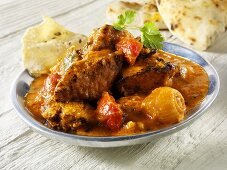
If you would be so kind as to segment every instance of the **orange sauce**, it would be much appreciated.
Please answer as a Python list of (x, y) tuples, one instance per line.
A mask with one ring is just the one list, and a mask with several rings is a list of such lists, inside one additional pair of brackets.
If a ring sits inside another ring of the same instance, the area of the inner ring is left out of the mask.
[(184, 98), (186, 106), (187, 106), (187, 111), (191, 110), (192, 109), (201, 103), (207, 94), (209, 85), (209, 80), (208, 76), (206, 72), (200, 65), (193, 62), (184, 58), (162, 51), (157, 52), (158, 57), (162, 58), (166, 61), (170, 61), (172, 63), (180, 66), (182, 70), (181, 69), (182, 75), (183, 73), (185, 77), (183, 78), (179, 76), (174, 76), (172, 82), (172, 87), (180, 91)]
[[(158, 51), (155, 55), (165, 60), (177, 65), (181, 67), (182, 76), (177, 76), (173, 77), (171, 86), (181, 92), (184, 98), (187, 109), (186, 113), (201, 103), (207, 94), (208, 90), (209, 81), (208, 76), (204, 69), (199, 65), (193, 62), (183, 58), (167, 53), (160, 51)], [(108, 129), (98, 124), (94, 126), (88, 131), (82, 128), (78, 129), (75, 131), (71, 131), (67, 133), (90, 136), (105, 136), (126, 135), (139, 133), (143, 133), (148, 131), (160, 129), (171, 125), (169, 124), (162, 124), (146, 116), (142, 113), (135, 111), (135, 113), (130, 113), (126, 117), (126, 121), (123, 125), (122, 129), (117, 132), (112, 132)], [(46, 125), (46, 120), (42, 117), (41, 112), (41, 107), (43, 103), (42, 99), (40, 97), (39, 93), (43, 85), (47, 75), (44, 75), (38, 78), (37, 78), (31, 83), (29, 91), (25, 97), (25, 105), (27, 109), (31, 112), (35, 119)], [(142, 99), (146, 96), (141, 96), (141, 101)]]

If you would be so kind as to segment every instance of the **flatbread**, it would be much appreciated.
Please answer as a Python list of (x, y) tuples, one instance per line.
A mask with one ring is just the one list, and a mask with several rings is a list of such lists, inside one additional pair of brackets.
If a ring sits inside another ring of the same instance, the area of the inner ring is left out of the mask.
[(73, 33), (57, 23), (53, 19), (48, 17), (44, 17), (42, 23), (33, 27), (27, 29), (22, 39), (23, 46), (22, 53), (22, 59), (24, 67), (28, 70), (30, 74), (36, 77), (40, 75), (49, 73), (51, 67), (53, 67), (58, 61), (62, 59), (64, 53), (65, 53), (66, 49), (73, 45), (78, 49), (82, 48), (87, 41), (87, 37), (81, 34)]
[(157, 0), (157, 5), (160, 13), (164, 21), (171, 33), (177, 37), (185, 43), (199, 50), (205, 50), (215, 42), (216, 38), (220, 35), (226, 30), (227, 24), (227, 1), (225, 0), (166, 0)]
[(115, 1), (108, 6), (106, 12), (107, 19), (112, 22), (114, 22), (116, 21), (118, 16), (128, 10), (131, 10), (136, 11), (137, 16), (135, 20), (131, 25), (132, 26), (143, 26), (145, 22), (150, 22), (148, 21), (154, 22), (156, 26), (160, 29), (167, 29), (158, 11), (155, 0), (144, 1), (138, 0), (136, 1)]

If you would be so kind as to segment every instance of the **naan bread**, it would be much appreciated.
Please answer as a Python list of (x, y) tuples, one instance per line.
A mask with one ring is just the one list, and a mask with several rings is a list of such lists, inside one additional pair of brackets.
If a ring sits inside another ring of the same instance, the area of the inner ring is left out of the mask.
[(43, 22), (39, 25), (27, 29), (23, 37), (22, 41), (23, 45), (22, 53), (22, 59), (24, 67), (28, 70), (30, 74), (34, 76), (38, 76), (41, 74), (45, 74), (49, 73), (50, 68), (54, 66), (59, 60), (61, 60), (66, 49), (73, 45), (78, 49), (82, 48), (87, 40), (87, 37), (81, 34), (73, 33), (57, 23), (53, 19), (48, 17), (44, 17)]
[(214, 43), (215, 39), (224, 32), (227, 26), (227, 0), (167, 0), (157, 0), (157, 5), (160, 13), (165, 23), (169, 29), (172, 33), (174, 35), (184, 42), (199, 50), (205, 50)]
[(135, 20), (131, 25), (134, 26), (143, 26), (145, 22), (150, 22), (148, 21), (154, 22), (159, 29), (167, 29), (157, 9), (155, 0), (151, 0), (147, 1), (138, 0), (136, 1), (116, 1), (112, 3), (108, 6), (106, 11), (107, 19), (112, 22), (114, 22), (116, 21), (118, 16), (123, 13), (127, 10), (131, 10), (136, 11), (137, 16)]

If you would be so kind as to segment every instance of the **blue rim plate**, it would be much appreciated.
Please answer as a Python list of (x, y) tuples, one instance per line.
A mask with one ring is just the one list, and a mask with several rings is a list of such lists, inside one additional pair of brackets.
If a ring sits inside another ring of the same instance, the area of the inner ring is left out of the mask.
[(219, 91), (220, 83), (218, 75), (216, 71), (213, 66), (199, 55), (191, 50), (180, 46), (175, 44), (165, 42), (163, 50), (167, 52), (175, 54), (181, 56), (201, 65), (207, 73), (209, 77), (209, 87), (208, 94), (200, 105), (187, 114), (186, 118), (182, 121), (169, 127), (154, 131), (147, 132), (142, 134), (131, 135), (125, 136), (101, 137), (95, 137), (75, 135), (57, 131), (55, 131), (46, 127), (42, 124), (34, 119), (29, 111), (25, 108), (24, 103), (24, 95), (28, 92), (30, 83), (33, 79), (26, 70), (19, 74), (14, 83), (11, 89), (11, 99), (14, 107), (21, 119), (25, 121), (30, 127), (39, 133), (49, 138), (66, 143), (74, 145), (94, 147), (114, 147), (131, 145), (143, 143), (152, 141), (154, 139), (160, 138), (178, 131), (184, 128), (189, 125), (201, 116), (204, 112), (212, 103), (216, 97)]

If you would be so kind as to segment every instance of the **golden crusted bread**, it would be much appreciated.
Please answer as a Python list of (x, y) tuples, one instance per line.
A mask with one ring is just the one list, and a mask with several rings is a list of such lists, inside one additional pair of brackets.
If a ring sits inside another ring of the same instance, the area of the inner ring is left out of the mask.
[(62, 59), (64, 53), (71, 45), (75, 45), (75, 47), (79, 49), (83, 47), (87, 40), (87, 37), (81, 34), (74, 33), (68, 30), (59, 24), (51, 18), (45, 16), (42, 23), (33, 27), (27, 29), (23, 37), (22, 41), (23, 45), (22, 53), (22, 59), (24, 67), (28, 70), (30, 74), (34, 76), (38, 76), (41, 74), (45, 74), (49, 73), (49, 69), (55, 65), (58, 61)]
[(160, 13), (164, 21), (168, 28), (172, 33), (174, 35), (187, 44), (190, 45), (196, 49), (201, 50), (205, 50), (214, 43), (216, 38), (224, 32), (227, 26), (227, 1), (217, 0), (193, 0), (195, 1), (189, 0), (157, 0), (157, 5)]

